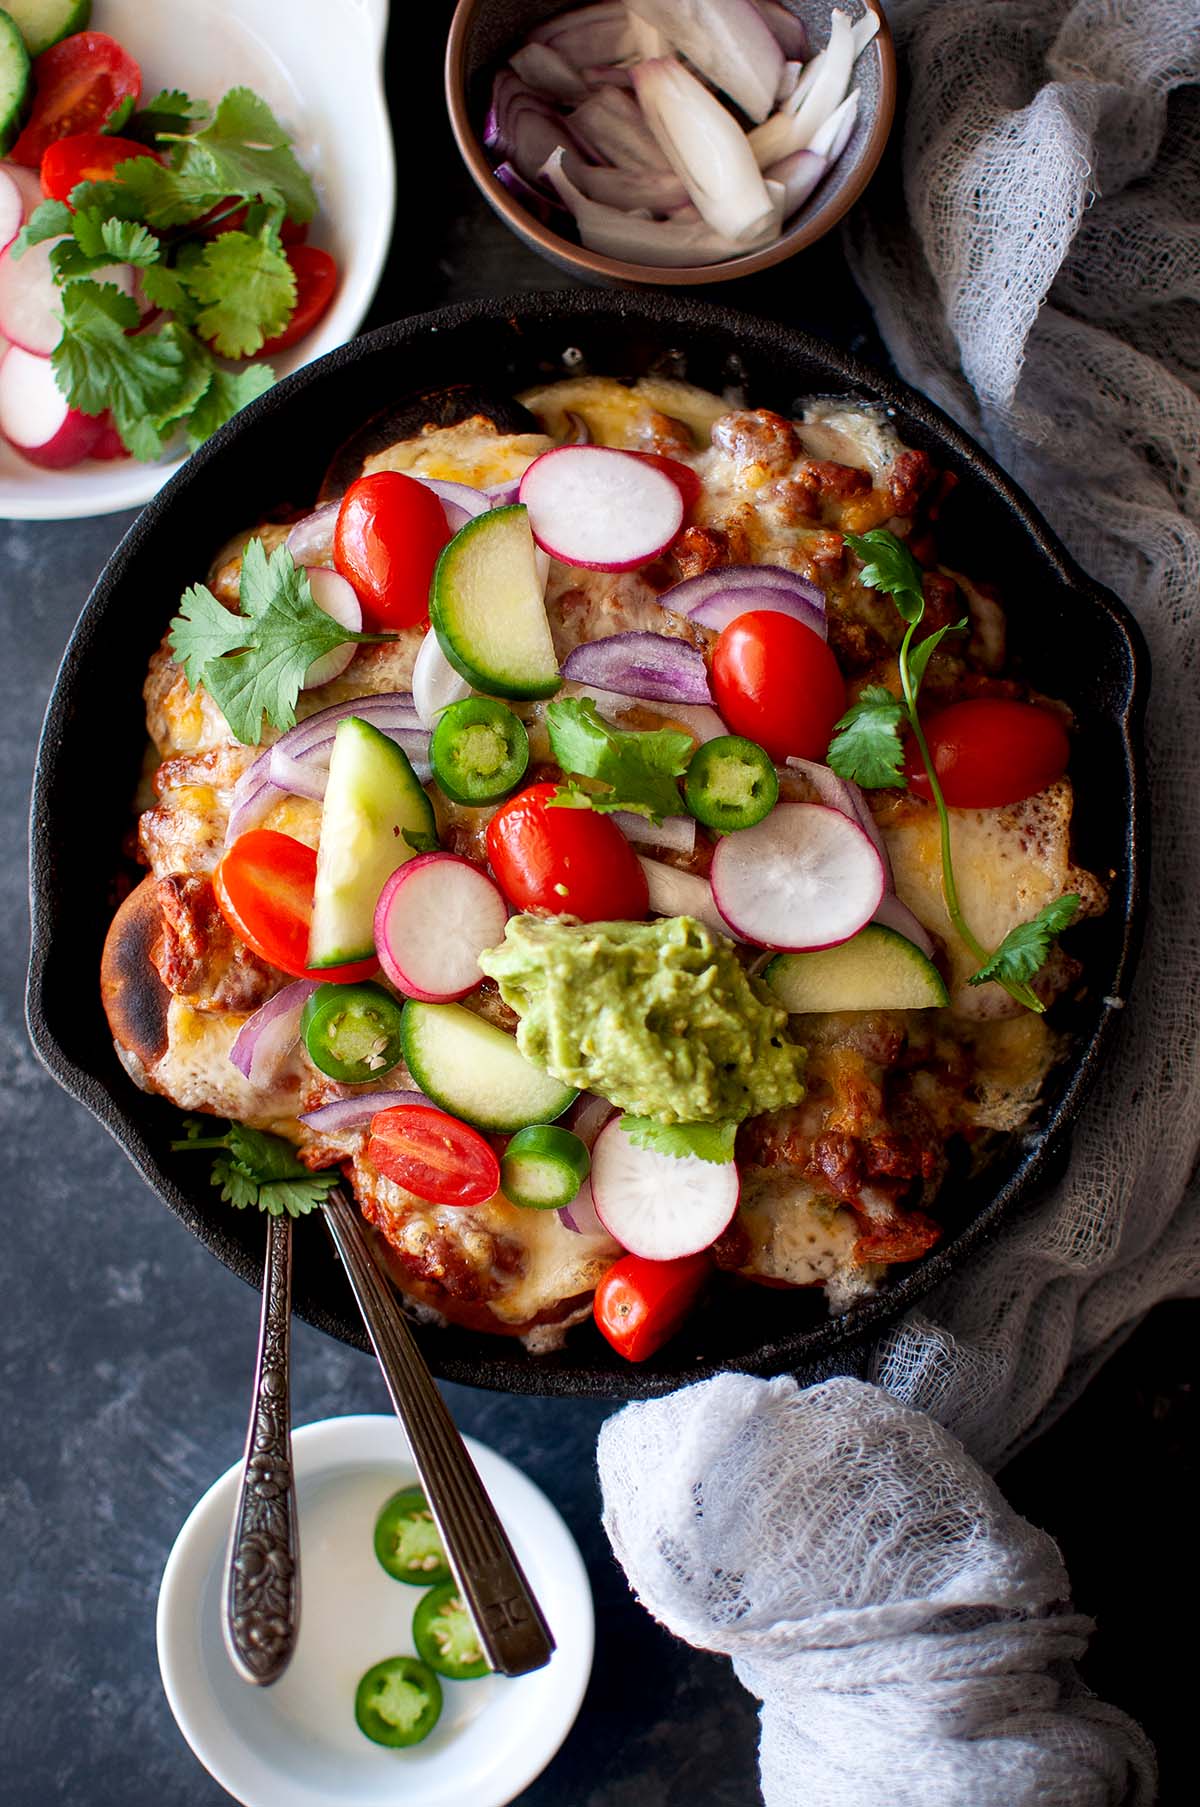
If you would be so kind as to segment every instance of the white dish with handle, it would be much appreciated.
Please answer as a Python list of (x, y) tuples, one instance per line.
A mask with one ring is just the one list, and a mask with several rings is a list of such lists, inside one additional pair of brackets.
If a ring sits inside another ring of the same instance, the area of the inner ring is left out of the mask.
[[(141, 65), (145, 97), (173, 87), (214, 102), (229, 88), (245, 84), (260, 94), (292, 134), (295, 152), (315, 183), (319, 208), (308, 241), (330, 251), (339, 266), (341, 284), (327, 313), (301, 342), (271, 361), (279, 376), (317, 359), (352, 337), (366, 316), (387, 256), (394, 214), (395, 173), (392, 140), (382, 78), (382, 57), (389, 9), (383, 0), (192, 0), (94, 0), (89, 28), (106, 32), (125, 46)], [(143, 506), (183, 462), (87, 461), (64, 470), (40, 469), (0, 441), (0, 519), (63, 519), (103, 514)]]

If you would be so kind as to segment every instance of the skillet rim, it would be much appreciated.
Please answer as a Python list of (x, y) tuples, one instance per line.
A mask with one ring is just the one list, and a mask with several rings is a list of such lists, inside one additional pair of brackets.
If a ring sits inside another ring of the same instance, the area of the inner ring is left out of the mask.
[[(48, 703), (38, 748), (30, 812), (31, 953), (26, 1001), (28, 1029), (35, 1051), (57, 1082), (106, 1127), (151, 1189), (222, 1262), (255, 1289), (261, 1286), (261, 1262), (223, 1228), (224, 1207), (211, 1195), (186, 1193), (162, 1166), (138, 1124), (98, 1073), (68, 1055), (50, 1021), (46, 995), (47, 970), (58, 909), (49, 850), (52, 827), (46, 807), (96, 619), (111, 639), (113, 623), (104, 619), (128, 572), (192, 486), (236, 438), (297, 401), (302, 390), (317, 390), (349, 364), (392, 350), (405, 351), (425, 333), (445, 334), (491, 321), (544, 334), (601, 317), (657, 333), (708, 331), (730, 341), (734, 357), (739, 340), (826, 371), (831, 391), (867, 398), (907, 415), (990, 491), (1031, 544), (1031, 556), (1083, 609), (1099, 612), (1126, 663), (1125, 699), (1114, 715), (1130, 809), (1112, 894), (1128, 898), (1109, 976), (1109, 997), (1122, 999), (1134, 974), (1144, 915), (1149, 826), (1141, 733), (1149, 680), (1149, 657), (1141, 631), (1122, 602), (1078, 567), (1031, 501), (976, 443), (933, 403), (905, 383), (798, 329), (688, 296), (550, 289), (460, 302), (391, 322), (294, 373), (241, 412), (192, 457), (136, 518), (102, 571), (71, 633)], [(1014, 1133), (1014, 1168), (976, 1213), (897, 1280), (848, 1312), (766, 1342), (736, 1361), (677, 1355), (648, 1367), (597, 1367), (568, 1342), (568, 1363), (514, 1352), (500, 1336), (478, 1353), (479, 1336), (417, 1325), (423, 1352), (440, 1378), (509, 1392), (611, 1398), (653, 1397), (727, 1368), (752, 1373), (834, 1373), (862, 1359), (863, 1346), (962, 1265), (973, 1249), (996, 1236), (1006, 1216), (1053, 1172), (1111, 1041), (1118, 1009), (1109, 1007), (1058, 1068), (1063, 1080), (1044, 1121)], [(369, 1347), (351, 1305), (341, 1314), (306, 1299), (302, 1268), (297, 1274), (295, 1310), (309, 1322), (357, 1348)]]

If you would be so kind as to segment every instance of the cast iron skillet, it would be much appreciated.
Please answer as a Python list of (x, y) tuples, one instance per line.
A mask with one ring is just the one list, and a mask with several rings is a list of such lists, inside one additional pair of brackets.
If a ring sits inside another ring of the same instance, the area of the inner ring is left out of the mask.
[[(787, 412), (798, 398), (827, 393), (883, 403), (907, 444), (925, 449), (961, 480), (942, 544), (946, 562), (1000, 584), (1008, 605), (1012, 653), (1046, 692), (1069, 701), (1078, 719), (1076, 856), (1094, 871), (1113, 874), (1109, 912), (1071, 937), (1087, 973), (1083, 997), (1058, 1011), (1073, 1048), (1053, 1077), (1037, 1123), (1019, 1134), (980, 1180), (948, 1184), (939, 1208), (948, 1225), (945, 1242), (876, 1297), (832, 1319), (821, 1294), (728, 1284), (656, 1358), (635, 1368), (621, 1361), (588, 1323), (574, 1329), (561, 1353), (532, 1359), (515, 1342), (427, 1326), (417, 1332), (435, 1373), (453, 1380), (517, 1392), (652, 1396), (719, 1370), (829, 1372), (956, 1270), (1050, 1171), (1099, 1064), (1135, 959), (1148, 825), (1138, 747), (1147, 673), (1142, 637), (1121, 604), (1077, 569), (1027, 499), (947, 418), (921, 396), (801, 333), (681, 297), (601, 295), (580, 289), (458, 305), (396, 323), (344, 347), (283, 381), (210, 441), (142, 512), (105, 569), (74, 631), (49, 704), (37, 762), (31, 824), (33, 937), (27, 1013), (35, 1049), (59, 1082), (106, 1126), (156, 1193), (225, 1264), (256, 1288), (261, 1280), (262, 1223), (221, 1203), (199, 1163), (167, 1152), (180, 1117), (173, 1105), (137, 1091), (116, 1060), (99, 1000), (97, 976), (145, 741), (141, 688), (146, 665), (185, 586), (202, 575), (227, 534), (268, 515), (276, 504), (308, 504), (336, 446), (388, 400), (443, 383), (473, 382), (501, 396), (569, 369), (631, 377), (655, 369), (719, 391), (739, 383), (750, 401)], [(300, 1226), (294, 1304), (309, 1322), (353, 1345), (366, 1347), (351, 1296), (320, 1228)]]

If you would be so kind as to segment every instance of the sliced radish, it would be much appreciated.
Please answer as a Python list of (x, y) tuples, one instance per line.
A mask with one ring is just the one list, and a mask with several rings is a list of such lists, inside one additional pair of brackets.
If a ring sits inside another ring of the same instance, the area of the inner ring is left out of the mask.
[(8, 248), (23, 223), (25, 209), (21, 190), (6, 170), (0, 168), (0, 256)]
[(863, 827), (839, 811), (821, 804), (784, 803), (755, 826), (721, 838), (714, 853), (711, 872), (712, 892), (722, 916), (739, 934), (761, 946), (792, 952), (835, 945), (849, 938), (873, 918), (885, 892), (884, 864)]
[(895, 931), (914, 943), (928, 959), (932, 959), (935, 954), (934, 942), (920, 921), (908, 907), (893, 893), (886, 893), (875, 912), (873, 920)]
[(708, 1248), (729, 1224), (737, 1209), (741, 1185), (735, 1162), (715, 1163), (692, 1156), (674, 1157), (636, 1146), (617, 1119), (609, 1123), (597, 1138), (592, 1151), (591, 1184), (596, 1211), (605, 1228), (629, 1252), (654, 1260), (669, 1260)]
[(508, 911), (503, 895), (489, 877), (476, 866), (459, 856), (439, 852), (419, 856), (403, 864), (383, 886), (374, 920), (376, 950), (385, 974), (402, 993), (425, 1003), (446, 1003), (462, 998), (482, 981), (478, 955), (503, 940)]
[(871, 841), (883, 864), (886, 890), (891, 891), (894, 886), (892, 867), (885, 841), (862, 790), (856, 783), (840, 778), (830, 767), (792, 755), (787, 761), (787, 766), (802, 773), (816, 791), (819, 801), (831, 808), (839, 810), (860, 826)]
[(93, 460), (106, 462), (121, 459), (126, 459), (131, 456), (112, 420), (111, 413), (107, 410), (99, 417), (100, 431), (97, 440), (91, 451), (90, 456)]
[(7, 351), (0, 366), (0, 434), (29, 461), (47, 468), (65, 468), (88, 457), (102, 430), (101, 420), (71, 408), (57, 387), (49, 357), (34, 355), (15, 345)]
[(13, 344), (35, 355), (48, 356), (56, 347), (62, 335), (61, 309), (62, 297), (54, 282), (50, 259), (52, 241), (45, 241), (30, 248), (18, 259), (9, 250), (0, 259), (0, 329)]
[[(362, 628), (362, 611), (356, 592), (346, 579), (328, 567), (315, 566), (306, 568), (312, 597), (317, 607), (350, 632), (360, 632)], [(357, 651), (356, 643), (349, 642), (334, 648), (314, 661), (308, 667), (301, 689), (308, 690), (319, 688), (341, 675), (352, 661)]]
[(285, 544), (295, 563), (311, 567), (331, 558), (334, 532), (341, 505), (339, 501), (323, 505), (297, 522), (290, 531)]
[(0, 165), (0, 169), (16, 186), (21, 197), (24, 218), (25, 222), (45, 198), (41, 185), (38, 171), (6, 160)]
[(435, 632), (431, 630), (426, 633), (414, 663), (412, 678), (414, 707), (421, 724), (430, 731), (435, 727), (439, 716), (447, 707), (473, 694), (472, 685), (451, 666), (445, 655)]
[(704, 924), (716, 933), (738, 939), (718, 909), (709, 882), (696, 874), (687, 872), (663, 862), (639, 855), (639, 862), (647, 878), (650, 914), (666, 916), (687, 915)]
[(569, 565), (609, 571), (631, 570), (647, 563), (665, 550), (682, 527), (684, 510), (681, 494), (673, 480), (649, 461), (615, 449), (583, 445), (557, 447), (537, 457), (522, 476), (518, 499), (527, 507), (534, 538), (545, 551)]

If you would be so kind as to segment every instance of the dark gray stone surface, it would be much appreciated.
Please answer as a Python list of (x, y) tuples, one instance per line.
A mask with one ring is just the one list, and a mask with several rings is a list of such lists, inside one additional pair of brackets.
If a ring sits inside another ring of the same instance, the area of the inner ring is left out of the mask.
[[(98, 1126), (59, 1093), (29, 1052), (20, 1011), (27, 947), (24, 856), (26, 798), (38, 726), (60, 652), (76, 614), (129, 517), (60, 524), (0, 523), (0, 806), (4, 839), (0, 892), (8, 934), (0, 939), (0, 1115), (7, 1181), (0, 1339), (3, 1391), (0, 1479), (0, 1802), (21, 1807), (215, 1807), (229, 1797), (203, 1773), (176, 1730), (158, 1680), (153, 1611), (161, 1569), (179, 1526), (201, 1491), (240, 1454), (256, 1334), (257, 1302), (161, 1208)], [(527, 1807), (740, 1807), (754, 1800), (755, 1709), (721, 1660), (682, 1648), (636, 1607), (599, 1526), (593, 1450), (604, 1407), (489, 1395), (448, 1388), (458, 1423), (523, 1466), (562, 1509), (588, 1561), (598, 1613), (597, 1663), (583, 1714), (559, 1757), (522, 1798)], [(1153, 1640), (1154, 1602), (1180, 1586), (1175, 1540), (1163, 1533), (1193, 1431), (1194, 1316), (1178, 1306), (1159, 1313), (1115, 1360), (1072, 1414), (1012, 1469), (1013, 1501), (1064, 1542), (1081, 1607), (1100, 1616), (1093, 1684), (1146, 1718), (1170, 1760), (1185, 1747), (1173, 1713), (1183, 1689), (1167, 1650)], [(478, 201), (451, 150), (436, 101), (421, 139), (421, 183), (402, 168), (402, 230), (371, 323), (454, 298), (558, 284), (558, 276), (524, 250)], [(878, 345), (832, 246), (717, 299), (793, 320), (878, 360)], [(371, 1360), (296, 1325), (295, 1419), (388, 1408), (384, 1388)], [(391, 48), (399, 128), (411, 150), (413, 90), (436, 98), (444, 9), (428, 7)]]

